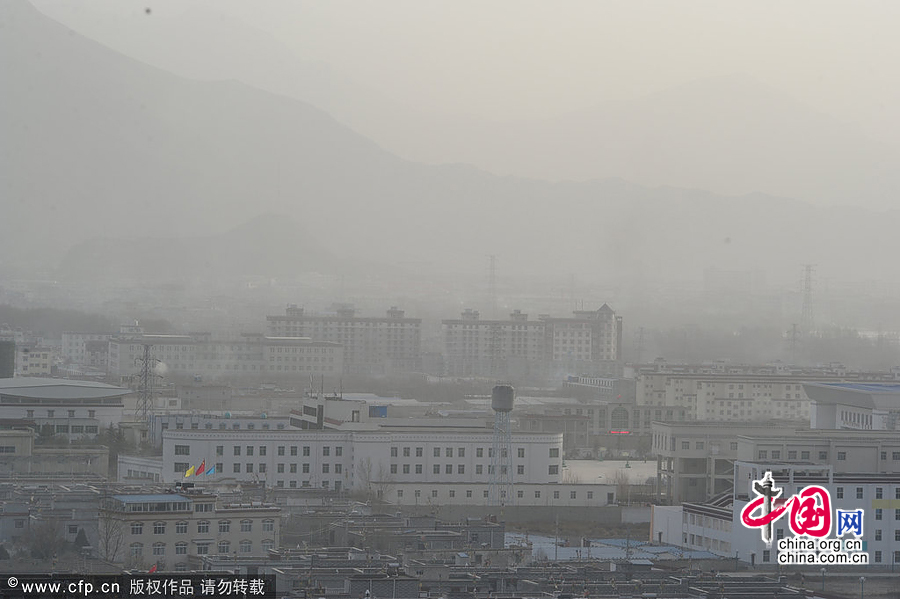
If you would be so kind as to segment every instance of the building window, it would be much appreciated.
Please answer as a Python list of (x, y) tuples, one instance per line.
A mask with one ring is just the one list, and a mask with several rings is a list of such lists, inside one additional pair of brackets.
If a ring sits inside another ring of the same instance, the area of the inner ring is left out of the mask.
[(840, 451), (838, 452), (837, 453), (837, 460), (840, 461), (845, 461), (846, 459), (846, 452)]
[(233, 449), (233, 455), (236, 456), (240, 456), (241, 454), (241, 447), (239, 446), (234, 446)]
[(278, 446), (277, 449), (277, 455), (280, 456), (284, 456), (285, 454), (285, 446)]
[(438, 464), (434, 464), (433, 467), (433, 474), (440, 474), (440, 465)]
[(433, 450), (433, 456), (437, 458), (441, 457), (440, 456), (440, 448), (438, 447), (434, 447)]
[(185, 521), (180, 521), (176, 523), (176, 533), (179, 534), (187, 534), (188, 530), (188, 523)]
[(534, 492), (534, 496), (537, 500), (538, 499), (541, 497), (541, 492), (538, 490)]
[(577, 491), (571, 491), (570, 494), (570, 499), (576, 499), (577, 497)]
[(263, 532), (273, 532), (274, 530), (274, 520), (272, 519), (266, 519), (262, 521), (263, 528)]
[(763, 562), (769, 563), (771, 556), (771, 551), (769, 550), (763, 550)]
[(209, 533), (209, 528), (210, 522), (205, 520), (197, 522), (197, 530), (198, 534), (205, 534)]
[(196, 553), (197, 551), (197, 555), (207, 555), (209, 552), (209, 543), (198, 543)]
[(290, 449), (290, 455), (296, 457), (298, 454), (298, 447), (296, 446), (291, 446)]
[(551, 475), (557, 475), (559, 469), (558, 465), (550, 465), (548, 468), (548, 474)]
[(525, 448), (518, 448), (517, 451), (518, 458), (523, 459), (525, 456)]
[(435, 489), (431, 491), (431, 497), (433, 498), (437, 498), (438, 496), (438, 491)]
[(174, 452), (176, 456), (181, 455), (190, 455), (190, 446), (186, 445), (175, 445)]
[(239, 549), (241, 553), (251, 553), (252, 549), (252, 542), (248, 540), (242, 540), (239, 544)]
[(405, 464), (402, 466), (403, 470), (403, 474), (409, 474), (410, 472), (410, 466), (409, 464)]
[(154, 543), (152, 547), (152, 554), (155, 556), (165, 556), (165, 543)]
[(882, 520), (883, 514), (883, 512), (882, 508), (876, 508), (875, 511), (875, 520), (880, 521), (878, 520)]
[(775, 460), (779, 460), (780, 458), (780, 450), (773, 450), (772, 453), (772, 459)]
[(559, 499), (560, 497), (560, 492), (558, 491), (554, 491), (553, 494), (553, 499)]
[(130, 546), (130, 552), (131, 556), (135, 558), (142, 557), (143, 553), (143, 544), (139, 543), (132, 543)]
[(484, 451), (482, 447), (478, 447), (477, 449), (476, 447), (476, 457), (479, 458), (483, 458)]
[(549, 451), (549, 457), (552, 458), (558, 458), (559, 456), (559, 448), (550, 448)]
[(819, 460), (827, 460), (828, 458), (828, 452), (826, 451), (820, 451), (819, 454)]
[(882, 561), (882, 553), (879, 549), (874, 552), (874, 562), (877, 563), (881, 563)]
[(423, 457), (423, 447), (417, 447), (416, 450), (416, 457)]
[(875, 492), (875, 498), (878, 499), (883, 499), (883, 488), (881, 487), (876, 487)]
[(143, 522), (133, 522), (130, 527), (131, 529), (131, 535), (141, 535), (143, 531)]
[(233, 465), (233, 473), (240, 473), (241, 471), (241, 467), (240, 463), (236, 463), (234, 464)]
[(801, 451), (801, 460), (809, 460), (810, 458), (810, 452), (808, 451)]
[(217, 550), (219, 554), (228, 554), (230, 551), (230, 542), (226, 540), (218, 542)]
[(218, 522), (218, 529), (220, 534), (225, 533), (230, 533), (230, 520), (222, 520)]
[(153, 534), (156, 535), (165, 534), (166, 524), (165, 522), (154, 522), (153, 529)]
[(836, 498), (839, 499), (843, 499), (844, 495), (844, 491), (843, 487), (837, 487), (836, 490)]
[(856, 490), (856, 498), (859, 499), (863, 499), (863, 488), (861, 487), (857, 487)]
[(766, 450), (760, 450), (758, 453), (758, 459), (767, 459), (768, 455)]
[(875, 540), (877, 541), (881, 541), (882, 539), (882, 530), (880, 529), (876, 529), (875, 534)]
[(689, 450), (690, 448), (690, 442), (688, 441), (682, 441), (681, 446), (683, 451), (684, 450)]
[(252, 520), (248, 519), (241, 520), (240, 527), (241, 532), (252, 532)]
[(588, 500), (592, 500), (593, 498), (593, 491), (588, 491), (587, 494), (587, 498)]
[(175, 546), (175, 555), (186, 555), (187, 553), (188, 544), (185, 542), (178, 542)]
[(484, 490), (483, 492), (483, 496), (484, 498), (488, 498), (489, 496), (489, 492), (488, 490)]
[(328, 446), (323, 446), (322, 451), (322, 455), (326, 457), (330, 457), (330, 447)]

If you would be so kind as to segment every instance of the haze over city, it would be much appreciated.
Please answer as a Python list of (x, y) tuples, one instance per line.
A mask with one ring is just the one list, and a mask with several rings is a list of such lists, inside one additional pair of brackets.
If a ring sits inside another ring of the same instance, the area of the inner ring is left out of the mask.
[[(36, 573), (65, 553), (74, 573), (78, 556), (101, 573), (224, 570), (270, 574), (263, 558), (277, 553), (286, 565), (276, 584), (324, 596), (461, 597), (574, 593), (606, 598), (653, 588), (688, 598), (758, 589), (761, 598), (790, 591), (823, 598), (828, 574), (835, 596), (893, 596), (875, 580), (900, 560), (900, 532), (875, 529), (864, 570), (793, 569), (784, 581), (771, 527), (751, 531), (740, 513), (752, 498), (742, 481), (813, 484), (878, 515), (900, 491), (900, 253), (900, 93), (898, 4), (885, 2), (461, 2), (334, 2), (207, 0), (5, 0), (0, 12), (0, 419), (0, 523), (0, 571), (15, 573), (31, 556)], [(551, 587), (555, 567), (568, 567), (572, 588)], [(332, 560), (312, 583), (316, 550)], [(208, 535), (207, 512), (221, 513), (215, 542)], [(140, 511), (160, 511), (160, 521), (143, 523)], [(450, 587), (451, 569), (472, 582)], [(72, 492), (63, 509), (59, 484)]]

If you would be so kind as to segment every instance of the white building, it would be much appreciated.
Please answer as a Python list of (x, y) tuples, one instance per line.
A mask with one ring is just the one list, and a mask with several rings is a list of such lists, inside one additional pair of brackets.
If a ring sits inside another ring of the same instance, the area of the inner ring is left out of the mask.
[[(772, 471), (777, 486), (784, 488), (783, 496), (788, 497), (810, 484), (824, 486), (830, 493), (833, 509), (864, 510), (864, 550), (868, 552), (873, 566), (887, 567), (900, 563), (900, 434), (892, 432), (801, 430), (786, 434), (770, 431), (742, 432), (727, 426), (737, 446), (732, 464), (730, 489), (708, 501), (687, 502), (680, 506), (654, 506), (651, 539), (691, 549), (703, 549), (724, 556), (764, 565), (776, 565), (777, 547), (765, 548), (758, 530), (745, 528), (740, 520), (740, 512), (751, 498), (750, 483), (761, 478), (767, 470)], [(786, 520), (782, 519), (773, 527), (774, 539), (792, 535)]]
[(128, 377), (139, 371), (138, 361), (143, 357), (145, 344), (150, 346), (151, 357), (165, 365), (157, 370), (169, 377), (200, 379), (204, 381), (244, 379), (307, 381), (311, 377), (340, 375), (343, 369), (343, 348), (335, 343), (314, 341), (304, 337), (268, 337), (260, 335), (246, 335), (233, 339), (214, 339), (208, 332), (189, 335), (145, 335), (134, 337), (117, 337), (109, 341), (109, 372), (111, 376)]
[[(207, 469), (215, 466), (214, 478), (230, 478), (239, 481), (259, 481), (276, 488), (317, 488), (369, 494), (400, 505), (433, 502), (487, 505), (486, 492), (491, 481), (493, 431), (483, 426), (423, 426), (415, 424), (378, 427), (371, 425), (349, 423), (341, 427), (323, 430), (239, 431), (168, 430), (163, 433), (163, 482), (179, 481), (186, 470), (205, 461)], [(516, 496), (509, 502), (524, 505), (587, 505), (605, 505), (615, 501), (615, 487), (610, 485), (566, 485), (561, 482), (562, 434), (513, 433), (510, 463)]]
[(124, 414), (124, 397), (131, 392), (127, 389), (96, 382), (45, 378), (23, 378), (0, 379), (0, 419), (29, 420), (35, 422), (39, 431), (49, 427), (53, 434), (65, 435), (71, 438), (96, 436), (100, 429), (122, 422)]
[(900, 430), (900, 384), (875, 382), (845, 382), (841, 383), (811, 383), (803, 386), (811, 401), (811, 427), (818, 429), (883, 430)]
[(348, 374), (384, 374), (398, 372), (421, 372), (421, 319), (406, 317), (404, 311), (393, 306), (384, 317), (359, 317), (352, 308), (340, 308), (333, 314), (309, 314), (302, 308), (290, 304), (283, 315), (266, 316), (269, 335), (289, 337), (308, 337), (318, 341), (340, 344), (344, 349), (344, 369)]

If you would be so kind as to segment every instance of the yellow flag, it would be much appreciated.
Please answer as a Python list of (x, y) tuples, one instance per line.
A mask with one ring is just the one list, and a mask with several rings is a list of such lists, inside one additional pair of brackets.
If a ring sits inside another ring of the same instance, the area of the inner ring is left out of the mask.
[(185, 472), (184, 477), (190, 477), (194, 472), (195, 468), (196, 467), (192, 466)]

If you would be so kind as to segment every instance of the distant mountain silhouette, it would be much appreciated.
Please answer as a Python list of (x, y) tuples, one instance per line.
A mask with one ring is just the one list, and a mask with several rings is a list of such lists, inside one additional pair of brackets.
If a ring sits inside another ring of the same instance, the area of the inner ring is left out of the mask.
[(101, 277), (107, 280), (131, 280), (139, 277), (148, 282), (170, 282), (202, 278), (222, 281), (258, 277), (289, 277), (312, 272), (353, 272), (352, 268), (337, 260), (325, 246), (307, 235), (301, 226), (290, 218), (279, 215), (263, 215), (222, 234), (206, 236), (172, 237), (161, 234), (154, 237), (110, 237), (96, 238), (79, 243), (66, 253), (56, 273), (60, 279), (92, 279)]
[[(401, 157), (425, 163), (469, 163), (498, 174), (555, 180), (581, 180), (620, 177), (639, 184), (700, 188), (727, 194), (760, 192), (800, 199), (816, 204), (840, 204), (881, 208), (892, 207), (900, 189), (900, 177), (894, 167), (900, 157), (897, 147), (869, 139), (860, 130), (816, 111), (749, 77), (736, 75), (700, 79), (628, 101), (609, 103), (555, 118), (498, 123), (457, 115), (435, 114), (382, 96), (323, 64), (303, 61), (271, 36), (218, 12), (215, 5), (199, 5), (174, 17), (146, 19), (139, 15), (122, 23), (93, 24), (96, 19), (75, 19), (127, 54), (184, 76), (202, 79), (237, 79), (253, 86), (311, 103)], [(209, 44), (196, 44), (197, 39), (209, 40)]]
[[(205, 265), (218, 252), (233, 262), (234, 272), (285, 272), (296, 255), (299, 267), (313, 271), (338, 268), (349, 260), (388, 264), (414, 261), (482, 273), (486, 254), (499, 254), (508, 273), (584, 272), (599, 278), (699, 278), (706, 267), (750, 268), (795, 274), (799, 263), (811, 261), (860, 276), (891, 274), (867, 257), (898, 251), (897, 215), (823, 208), (760, 194), (732, 197), (673, 187), (647, 188), (620, 180), (557, 183), (491, 174), (463, 164), (429, 166), (400, 159), (311, 105), (232, 81), (204, 82), (185, 80), (123, 56), (50, 20), (23, 1), (0, 2), (0, 77), (4, 83), (4, 109), (0, 113), (0, 265), (47, 269), (58, 266), (86, 277), (85, 262), (99, 269), (132, 260), (132, 253), (152, 242), (164, 259), (160, 268), (183, 273), (199, 267), (198, 277), (219, 272)], [(283, 214), (296, 222), (301, 233), (296, 252), (289, 247), (290, 234), (270, 219), (271, 240), (256, 229), (253, 238), (224, 233), (261, 214)], [(646, 153), (659, 152), (659, 165), (679, 144), (660, 135), (647, 138)], [(549, 162), (557, 149), (549, 145), (542, 149)], [(722, 129), (742, 124), (722, 122)], [(576, 143), (563, 136), (558, 144)], [(696, 124), (686, 119), (685, 131)]]

